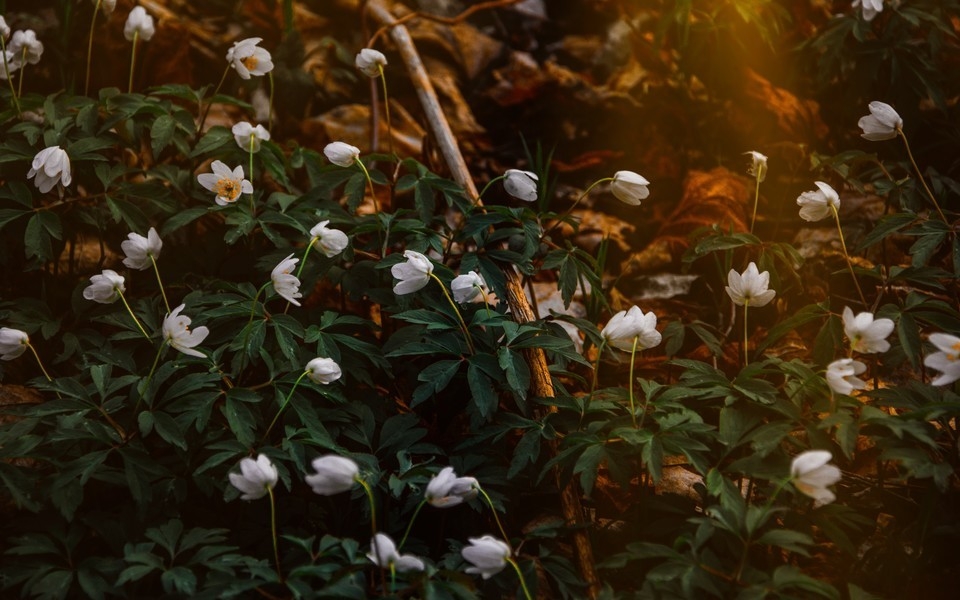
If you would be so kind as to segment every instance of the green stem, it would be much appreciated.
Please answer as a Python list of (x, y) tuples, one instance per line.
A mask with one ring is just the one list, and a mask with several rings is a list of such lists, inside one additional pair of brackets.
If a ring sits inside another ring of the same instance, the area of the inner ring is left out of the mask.
[(475, 354), (475, 351), (472, 338), (468, 328), (456, 304), (443, 283), (432, 271), (429, 276), (435, 280), (439, 284), (444, 295), (456, 314), (467, 343), (470, 354)]
[(611, 176), (606, 178), (602, 178), (596, 181), (587, 188), (564, 213), (557, 218), (555, 224), (540, 237), (545, 237), (555, 229), (561, 225), (564, 221), (573, 211), (582, 199), (586, 197), (592, 189), (601, 183), (614, 180)]
[(521, 586), (523, 592), (526, 600), (532, 600), (532, 596), (526, 584), (525, 580), (517, 562), (511, 557), (506, 558), (506, 560), (514, 569), (519, 579)]
[(858, 282), (851, 259), (847, 250), (837, 208), (831, 204), (840, 238), (842, 250), (845, 258), (852, 278), (860, 298), (863, 305), (867, 307), (867, 302)]
[(278, 548), (278, 541), (276, 515), (275, 498), (272, 487), (267, 487), (270, 500), (271, 518), (271, 528), (274, 556), (278, 578), (281, 584), (284, 580), (282, 573)]
[(22, 97), (22, 88), (26, 66), (26, 60), (27, 48), (25, 45), (22, 50), (22, 54), (20, 64), (21, 64), (20, 71), (21, 75), (18, 81), (18, 86), (17, 97)]
[(922, 174), (913, 156), (907, 139), (901, 128), (898, 127), (896, 131), (903, 141), (910, 161), (918, 176), (926, 192), (932, 201), (940, 217), (945, 223), (949, 223), (936, 198)]
[(376, 514), (375, 503), (372, 490), (368, 483), (358, 475), (353, 478), (363, 488), (368, 499), (371, 515), (371, 537), (375, 540), (377, 531), (376, 524)]
[(5, 41), (0, 35), (0, 52), (2, 52), (4, 72), (6, 73), (8, 84), (10, 88), (13, 101), (19, 118), (22, 114), (22, 113), (18, 97), (11, 78), (12, 74), (10, 73), (8, 61), (6, 55), (6, 48)]
[(133, 78), (134, 72), (136, 53), (137, 46), (139, 39), (139, 31), (135, 29), (134, 34), (132, 42), (132, 50), (131, 63), (128, 82), (128, 93), (132, 93)]
[(273, 111), (274, 95), (275, 89), (273, 71), (271, 70), (268, 74), (269, 81), (270, 85), (269, 104), (268, 121), (268, 130), (272, 130), (272, 121)]
[(758, 206), (759, 192), (760, 182), (759, 172), (756, 179), (755, 195), (753, 209), (750, 226), (750, 233), (753, 233), (755, 222)]
[(170, 306), (168, 300), (166, 296), (156, 261), (153, 255), (151, 253), (150, 256), (153, 267), (158, 283), (161, 293), (166, 309), (168, 315), (171, 311)]
[[(318, 238), (314, 237), (310, 241), (304, 253), (303, 257), (301, 261), (296, 275), (297, 279), (302, 281), (301, 277), (302, 271), (303, 271), (309, 254), (312, 247), (316, 242)], [(284, 314), (286, 314), (292, 304), (288, 301), (284, 310)]]
[(637, 347), (639, 340), (639, 336), (635, 336), (632, 347), (631, 354), (631, 359), (629, 373), (629, 396), (631, 419), (635, 429), (639, 428), (636, 417), (634, 398), (634, 366)]
[[(256, 139), (254, 134), (251, 134), (249, 148), (249, 174), (251, 185), (253, 184), (254, 178), (254, 150), (253, 150)], [(256, 217), (255, 198), (255, 194), (250, 194), (251, 212), (251, 216)]]
[(213, 103), (213, 100), (221, 89), (230, 70), (230, 65), (228, 64), (211, 98), (211, 100), (207, 105), (203, 113), (200, 121), (196, 130), (198, 135), (202, 134), (204, 125)]
[(396, 575), (396, 566), (394, 562), (390, 562), (390, 574), (391, 578), (390, 591), (390, 595), (393, 595), (396, 587), (395, 583)]
[[(358, 158), (354, 160), (359, 167), (360, 167), (369, 185), (370, 191), (374, 205), (375, 211), (378, 215), (380, 211), (377, 199), (375, 194), (374, 185), (371, 178), (369, 172), (361, 160)], [(379, 224), (379, 218), (378, 221)]]
[(298, 378), (293, 385), (287, 396), (269, 425), (261, 440), (261, 445), (267, 438), (273, 427), (291, 399), (295, 390), (301, 381), (308, 373), (308, 371), (304, 371)]
[(38, 354), (32, 344), (27, 340), (26, 345), (31, 351), (35, 358), (41, 370), (48, 382), (52, 382), (52, 379), (46, 370)]
[(162, 340), (159, 347), (150, 371), (147, 377), (144, 381), (141, 393), (134, 408), (134, 414), (137, 414), (140, 404), (147, 389), (158, 364), (160, 358), (163, 350), (166, 344), (166, 340)]
[(383, 90), (384, 98), (383, 100), (385, 116), (388, 132), (388, 147), (390, 154), (394, 153), (392, 137), (392, 126), (389, 105), (389, 101), (383, 66), (384, 65), (378, 63), (378, 67)]
[(476, 488), (481, 496), (484, 498), (490, 507), (493, 513), (495, 521), (503, 538), (509, 546), (509, 539), (499, 518), (497, 511), (492, 502), (491, 498), (479, 484), (477, 484)]
[(490, 180), (483, 188), (478, 196), (478, 200), (482, 198), (484, 194), (491, 185), (496, 182), (505, 179), (506, 175), (501, 175)]
[(90, 28), (86, 66), (86, 75), (85, 80), (84, 95), (87, 96), (89, 92), (90, 70), (92, 53), (93, 35), (96, 22), (96, 19), (100, 9), (102, 0), (97, 0), (93, 14)]
[(115, 288), (120, 298), (140, 331), (148, 341), (150, 337), (147, 333), (134, 313), (132, 309), (126, 299), (123, 293), (119, 288)]
[(414, 513), (409, 522), (405, 532), (397, 547), (398, 552), (403, 546), (411, 531), (413, 525), (420, 511), (426, 503), (426, 499), (423, 499), (418, 505)]
[(748, 314), (749, 300), (745, 300), (744, 307), (743, 330), (744, 335), (743, 342), (744, 368), (749, 364), (749, 352), (748, 343), (749, 339), (748, 330)]

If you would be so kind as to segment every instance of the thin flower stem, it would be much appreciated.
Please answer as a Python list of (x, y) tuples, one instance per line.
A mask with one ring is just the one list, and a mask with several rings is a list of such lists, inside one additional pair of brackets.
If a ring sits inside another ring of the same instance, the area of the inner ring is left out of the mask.
[(744, 334), (743, 341), (744, 368), (749, 364), (749, 351), (748, 344), (749, 340), (748, 325), (748, 314), (749, 302), (747, 299), (744, 304), (743, 333)]
[(388, 135), (387, 139), (389, 152), (394, 153), (392, 134), (392, 125), (389, 106), (389, 101), (386, 82), (384, 72), (383, 65), (378, 63), (378, 67), (380, 74), (380, 80), (381, 78), (384, 97), (383, 101), (386, 123), (387, 123)]
[(89, 34), (86, 67), (86, 75), (85, 80), (84, 95), (87, 96), (89, 92), (90, 71), (91, 59), (92, 55), (93, 35), (97, 17), (101, 6), (102, 0), (97, 0), (93, 14)]
[(412, 527), (420, 511), (426, 503), (426, 499), (423, 499), (418, 505), (414, 513), (409, 522), (404, 534), (397, 547), (397, 552), (402, 548), (412, 529)]
[(22, 50), (20, 73), (20, 77), (18, 81), (18, 86), (17, 97), (22, 97), (22, 89), (24, 77), (26, 66), (26, 62), (27, 48), (25, 44)]
[(354, 479), (364, 490), (369, 502), (371, 517), (370, 523), (371, 525), (371, 534), (373, 539), (375, 540), (377, 531), (376, 522), (376, 514), (375, 501), (373, 496), (373, 492), (369, 484), (358, 475)]
[(294, 392), (301, 381), (309, 372), (305, 370), (298, 378), (293, 385), (287, 396), (269, 425), (261, 440), (261, 444), (268, 438), (269, 434), (291, 399)]
[(273, 104), (274, 100), (274, 95), (275, 89), (273, 71), (271, 70), (268, 74), (269, 81), (270, 85), (270, 89), (268, 111), (268, 130), (272, 129)]
[(207, 104), (197, 128), (197, 134), (199, 135), (203, 132), (203, 127), (213, 103), (213, 100), (220, 91), (230, 70), (230, 65), (228, 64), (211, 98), (211, 101)]
[(489, 181), (483, 188), (478, 196), (478, 200), (482, 199), (483, 195), (492, 184), (498, 181), (505, 179), (505, 175), (501, 175), (494, 178)]
[(35, 358), (37, 363), (48, 382), (53, 382), (51, 377), (46, 370), (40, 358), (33, 345), (27, 340), (26, 345), (31, 351)]
[(750, 226), (750, 233), (752, 234), (754, 229), (755, 221), (758, 207), (760, 183), (761, 183), (759, 175), (756, 178), (755, 195), (753, 209)]
[[(302, 259), (299, 266), (296, 276), (298, 280), (301, 280), (301, 275), (306, 263), (309, 254), (312, 247), (318, 239), (317, 237), (312, 237), (305, 251)], [(284, 314), (286, 314), (291, 306), (291, 302), (289, 300), (286, 305), (284, 310)]]
[(511, 556), (505, 559), (513, 568), (517, 574), (526, 600), (532, 600), (532, 596), (526, 584), (525, 580), (518, 564)]
[(443, 283), (432, 271), (429, 276), (435, 280), (439, 285), (449, 303), (453, 308), (458, 319), (466, 340), (470, 354), (475, 354), (475, 351), (472, 338), (468, 328), (456, 304)]
[(477, 484), (476, 489), (489, 505), (493, 513), (495, 521), (504, 540), (509, 544), (509, 539), (499, 518), (497, 511), (492, 502), (491, 498), (479, 484)]
[(556, 219), (556, 223), (548, 230), (540, 237), (545, 237), (564, 222), (564, 219), (570, 216), (580, 201), (584, 199), (595, 186), (608, 181), (613, 181), (613, 177), (608, 177), (606, 178), (602, 178), (596, 181), (587, 188), (575, 201), (567, 210)]
[(165, 293), (161, 278), (159, 273), (158, 266), (154, 257), (151, 253), (150, 256), (152, 264), (158, 283), (161, 293), (166, 309), (167, 315), (171, 312), (169, 303)]
[(274, 557), (278, 578), (281, 583), (284, 581), (283, 575), (281, 569), (278, 547), (278, 541), (277, 528), (276, 513), (275, 498), (272, 487), (267, 488), (270, 500), (271, 520), (271, 528)]
[(922, 174), (914, 158), (907, 139), (901, 128), (897, 127), (896, 131), (903, 141), (910, 161), (927, 194), (928, 194), (941, 218), (945, 223), (949, 223), (936, 198)]
[[(250, 135), (249, 154), (249, 174), (251, 185), (253, 184), (254, 178), (254, 146), (256, 139), (254, 135)], [(255, 194), (250, 194), (251, 211), (251, 215), (256, 216), (255, 199)]]
[(126, 299), (123, 293), (119, 288), (115, 288), (120, 298), (140, 331), (148, 341), (150, 337), (147, 333), (134, 313), (132, 309)]
[(5, 41), (1, 35), (0, 38), (0, 52), (2, 52), (4, 72), (7, 76), (8, 84), (10, 88), (12, 98), (19, 118), (22, 114), (21, 108), (20, 106), (18, 96), (12, 82), (11, 75), (9, 68), (9, 65), (6, 54), (6, 48)]
[(128, 82), (128, 93), (132, 93), (132, 89), (136, 54), (137, 47), (139, 39), (139, 30), (134, 29), (134, 36), (132, 42), (132, 50), (131, 63)]
[(390, 574), (391, 578), (390, 591), (390, 595), (394, 595), (395, 590), (396, 570), (396, 566), (394, 562), (390, 562)]
[(639, 335), (634, 337), (631, 353), (631, 359), (629, 373), (629, 396), (631, 420), (635, 429), (639, 428), (636, 416), (634, 398), (634, 367), (637, 348), (639, 340)]
[[(380, 211), (373, 184), (372, 179), (367, 169), (361, 160), (358, 158), (354, 160), (359, 167), (360, 167), (369, 185), (370, 191), (374, 205), (375, 211), (378, 215)], [(379, 218), (378, 221), (379, 224)]]
[(846, 246), (837, 208), (831, 204), (840, 238), (842, 250), (848, 266), (851, 275), (859, 296), (863, 305), (867, 307), (867, 302), (857, 279), (851, 259)]

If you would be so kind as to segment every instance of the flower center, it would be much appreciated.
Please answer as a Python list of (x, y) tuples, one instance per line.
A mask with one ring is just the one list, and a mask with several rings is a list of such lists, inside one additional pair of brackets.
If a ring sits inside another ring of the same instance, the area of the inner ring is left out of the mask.
[(240, 194), (240, 187), (236, 181), (236, 180), (224, 178), (219, 180), (215, 186), (215, 190), (218, 196), (225, 198), (232, 202)]
[(258, 59), (253, 55), (245, 57), (240, 61), (248, 70), (252, 71), (257, 68), (258, 63)]

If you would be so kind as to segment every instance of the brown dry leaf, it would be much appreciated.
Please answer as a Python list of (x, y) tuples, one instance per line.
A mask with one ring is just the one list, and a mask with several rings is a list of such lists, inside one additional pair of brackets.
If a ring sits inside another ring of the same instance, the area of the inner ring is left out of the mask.
[(743, 95), (731, 103), (729, 114), (734, 129), (741, 132), (744, 138), (753, 140), (753, 146), (760, 147), (767, 142), (774, 142), (786, 139), (811, 142), (823, 139), (830, 132), (820, 117), (819, 104), (812, 100), (801, 99), (788, 90), (778, 87), (751, 69), (745, 69)]
[[(368, 148), (371, 140), (371, 121), (370, 106), (365, 104), (343, 104), (332, 109), (323, 114), (303, 122), (302, 131), (306, 139), (319, 144), (319, 140), (342, 141), (360, 148)], [(395, 151), (402, 156), (419, 156), (422, 151), (422, 142), (425, 132), (411, 115), (399, 104), (391, 101), (391, 116)], [(387, 126), (384, 118), (379, 120), (381, 151), (387, 151)]]
[[(468, 22), (462, 22), (451, 26), (427, 19), (417, 18), (407, 24), (411, 37), (422, 57), (426, 60), (431, 48), (443, 49), (448, 58), (452, 58), (469, 80), (485, 72), (491, 61), (503, 52), (503, 44), (481, 32)], [(394, 10), (394, 14), (398, 17), (402, 16), (401, 10)]]
[(456, 134), (472, 135), (484, 132), (484, 129), (479, 123), (474, 116), (471, 108), (462, 94), (455, 67), (444, 61), (423, 56), (423, 62), (432, 83), (443, 104), (444, 112), (452, 130)]

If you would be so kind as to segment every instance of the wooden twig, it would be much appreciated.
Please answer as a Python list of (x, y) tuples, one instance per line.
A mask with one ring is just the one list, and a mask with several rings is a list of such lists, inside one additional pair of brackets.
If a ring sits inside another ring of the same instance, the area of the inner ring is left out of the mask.
[[(389, 34), (405, 64), (419, 99), (429, 127), (454, 180), (463, 187), (468, 197), (479, 203), (478, 192), (437, 98), (436, 94), (408, 31), (383, 4), (383, 0), (370, 0), (365, 7)], [(588, 587), (588, 598), (597, 599), (600, 589), (600, 583), (595, 570), (592, 549), (587, 531), (580, 526), (583, 521), (583, 511), (574, 481), (562, 486), (557, 482), (561, 492), (561, 508), (567, 524), (574, 527), (573, 536), (579, 570)], [(536, 320), (537, 316), (533, 311), (524, 293), (521, 279), (512, 265), (504, 265), (503, 270), (506, 277), (507, 302), (516, 321), (520, 323)], [(534, 348), (527, 351), (526, 356), (531, 372), (531, 391), (536, 397), (553, 398), (555, 393), (543, 349)], [(469, 14), (483, 8), (513, 4), (513, 0), (478, 3)], [(555, 440), (549, 447), (554, 455), (557, 449)]]
[(422, 18), (448, 25), (454, 25), (463, 21), (472, 15), (482, 10), (505, 7), (519, 3), (522, 0), (489, 0), (484, 2), (480, 2), (469, 7), (454, 17), (447, 17), (419, 12), (412, 12), (395, 19), (393, 23), (385, 24), (378, 29), (369, 40), (368, 47), (372, 47), (376, 40), (389, 29), (407, 22), (416, 18)]

